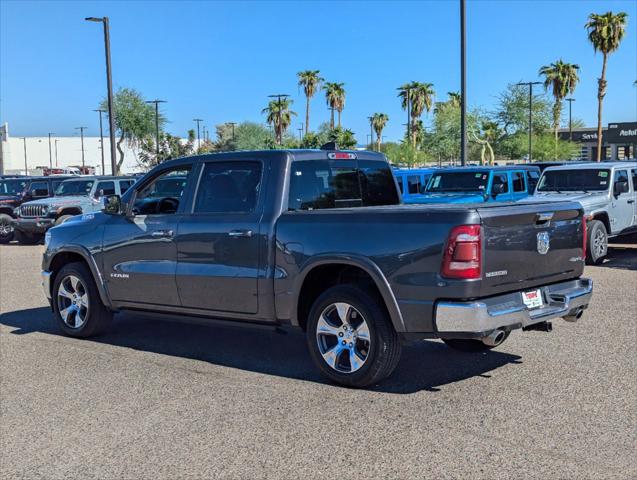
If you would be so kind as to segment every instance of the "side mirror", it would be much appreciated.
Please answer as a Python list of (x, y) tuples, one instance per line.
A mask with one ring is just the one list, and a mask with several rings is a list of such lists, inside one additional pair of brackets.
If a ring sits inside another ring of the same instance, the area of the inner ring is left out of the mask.
[(492, 195), (495, 197), (500, 194), (504, 193), (504, 184), (500, 183), (497, 183), (492, 185)]
[(111, 215), (117, 215), (121, 213), (121, 199), (119, 195), (108, 195), (102, 197), (103, 207), (102, 209), (104, 213)]
[(614, 196), (618, 196), (624, 193), (628, 193), (629, 189), (629, 186), (627, 181), (618, 181), (614, 183)]

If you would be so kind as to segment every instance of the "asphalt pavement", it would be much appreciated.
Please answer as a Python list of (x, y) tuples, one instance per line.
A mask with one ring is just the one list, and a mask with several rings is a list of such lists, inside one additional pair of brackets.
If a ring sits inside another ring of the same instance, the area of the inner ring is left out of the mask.
[(488, 353), (473, 354), (454, 352), (438, 341), (427, 341), (406, 348), (395, 375), (371, 390), (352, 390), (329, 384), (314, 369), (301, 334), (243, 328), (195, 325), (131, 315), (117, 315), (110, 333), (85, 341), (60, 336), (41, 291), (39, 273), (42, 246), (0, 245), (0, 474), (2, 478), (153, 479), (196, 478), (376, 478), (559, 479), (637, 478), (637, 237), (612, 247), (609, 259), (603, 266), (586, 268), (586, 274), (596, 281), (592, 305), (578, 324), (555, 320), (553, 333), (515, 331), (503, 345)]

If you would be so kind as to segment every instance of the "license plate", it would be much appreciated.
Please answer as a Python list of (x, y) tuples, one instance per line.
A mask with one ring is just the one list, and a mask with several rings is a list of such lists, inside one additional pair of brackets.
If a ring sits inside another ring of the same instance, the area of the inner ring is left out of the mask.
[(540, 307), (543, 305), (541, 289), (526, 292), (522, 292), (522, 297), (523, 301), (527, 308), (532, 309)]

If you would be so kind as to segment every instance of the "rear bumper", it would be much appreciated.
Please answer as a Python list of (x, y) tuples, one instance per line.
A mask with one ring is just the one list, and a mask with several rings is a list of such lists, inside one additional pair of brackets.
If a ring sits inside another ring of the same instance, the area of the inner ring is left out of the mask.
[(15, 230), (27, 233), (44, 233), (55, 224), (55, 219), (49, 218), (18, 218), (20, 219), (15, 219), (12, 223)]
[(522, 301), (522, 291), (515, 292), (486, 299), (481, 299), (468, 302), (454, 302), (444, 301), (438, 302), (435, 308), (435, 323), (438, 335), (444, 339), (446, 333), (454, 337), (469, 337), (485, 335), (497, 329), (513, 330), (560, 317), (573, 317), (580, 311), (587, 308), (592, 296), (593, 284), (592, 280), (587, 278), (581, 278), (539, 288), (542, 293), (544, 306), (529, 310)]

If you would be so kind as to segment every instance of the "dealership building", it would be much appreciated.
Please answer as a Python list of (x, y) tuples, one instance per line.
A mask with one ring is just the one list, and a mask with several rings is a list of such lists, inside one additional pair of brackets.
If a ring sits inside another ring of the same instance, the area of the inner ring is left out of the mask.
[[(621, 123), (609, 123), (608, 126), (602, 129), (602, 159), (611, 160), (616, 160), (633, 159), (637, 158), (637, 122), (625, 122)], [(596, 160), (597, 156), (597, 128), (579, 128), (572, 130), (572, 136), (568, 129), (561, 129), (558, 134), (562, 140), (570, 140), (579, 144), (581, 148), (580, 153), (578, 158), (584, 160)]]

